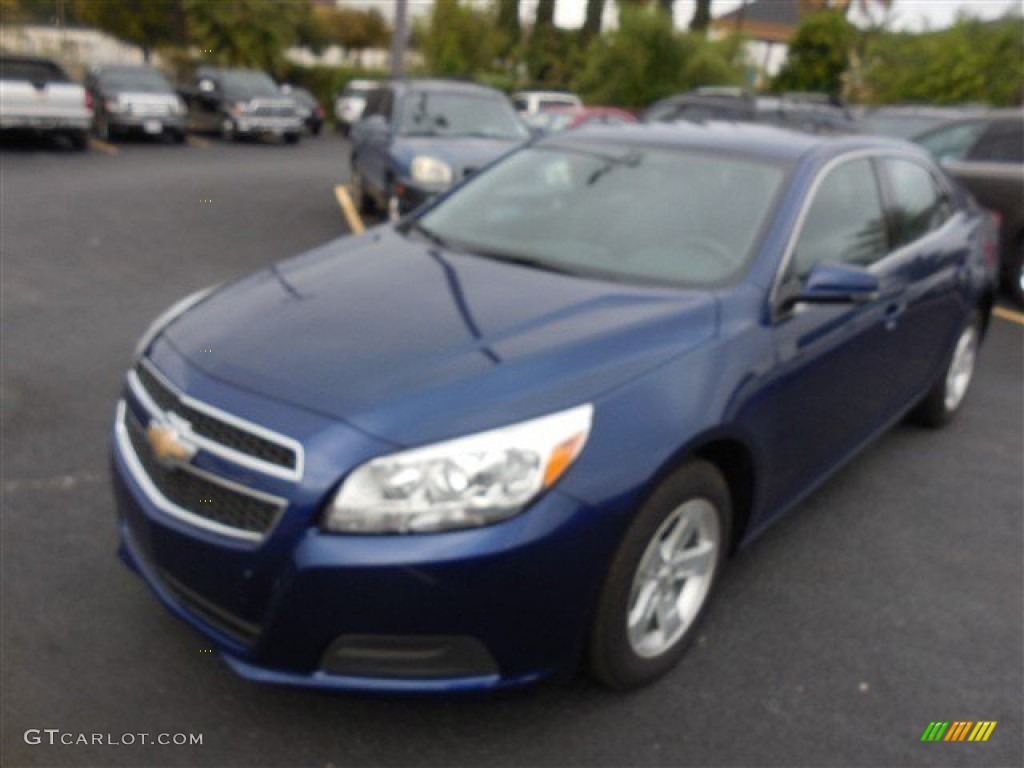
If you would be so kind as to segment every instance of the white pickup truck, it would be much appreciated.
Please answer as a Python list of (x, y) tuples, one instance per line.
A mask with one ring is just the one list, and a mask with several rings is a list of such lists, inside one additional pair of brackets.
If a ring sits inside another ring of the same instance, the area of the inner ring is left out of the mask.
[(62, 68), (53, 61), (44, 58), (0, 55), (0, 130), (6, 133), (19, 131), (66, 136), (74, 149), (85, 149), (88, 144), (88, 133), (92, 118), (92, 110), (86, 90), (80, 85), (71, 81)]

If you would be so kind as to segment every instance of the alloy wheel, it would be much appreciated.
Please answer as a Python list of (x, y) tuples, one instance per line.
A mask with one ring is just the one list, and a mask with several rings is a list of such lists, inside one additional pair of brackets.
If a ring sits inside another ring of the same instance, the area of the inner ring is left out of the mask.
[(977, 354), (978, 344), (978, 332), (975, 324), (971, 323), (966, 326), (957, 342), (946, 377), (944, 405), (947, 411), (952, 412), (959, 407), (967, 391), (973, 376)]
[(709, 592), (716, 565), (721, 539), (718, 517), (712, 504), (706, 499), (699, 498), (686, 501), (669, 515), (658, 528), (649, 543), (636, 570), (628, 603), (627, 622), (627, 636), (631, 648), (639, 657), (650, 658), (664, 654), (680, 640), (697, 616)]

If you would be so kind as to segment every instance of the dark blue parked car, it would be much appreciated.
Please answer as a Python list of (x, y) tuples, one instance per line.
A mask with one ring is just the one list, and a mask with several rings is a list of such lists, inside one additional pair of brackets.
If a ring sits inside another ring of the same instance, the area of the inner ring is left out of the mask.
[(116, 415), (113, 462), (123, 554), (169, 609), (205, 634), (238, 673), (253, 680), (340, 689), (447, 691), (516, 685), (571, 672), (583, 658), (599, 679), (620, 689), (647, 683), (669, 670), (689, 643), (728, 554), (793, 505), (867, 443), (909, 413), (930, 426), (945, 423), (962, 405), (993, 302), (994, 223), (920, 151), (903, 142), (865, 137), (826, 140), (765, 127), (710, 124), (624, 127), (558, 135), (514, 153), (402, 222), (328, 245), (226, 287), (198, 293), (163, 315), (141, 342)]
[(385, 211), (393, 221), (529, 139), (529, 131), (516, 115), (508, 99), (497, 90), (475, 84), (441, 80), (402, 80), (382, 83), (368, 95), (362, 118), (351, 128), (351, 185), (357, 206), (364, 212)]

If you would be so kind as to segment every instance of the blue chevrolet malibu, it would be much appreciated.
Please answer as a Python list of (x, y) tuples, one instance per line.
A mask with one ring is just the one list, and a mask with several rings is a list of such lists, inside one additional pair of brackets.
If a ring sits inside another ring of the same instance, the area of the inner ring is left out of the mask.
[(390, 691), (453, 691), (511, 686), (569, 673), (583, 661), (600, 681), (621, 689), (646, 684), (670, 670), (688, 646), (727, 558), (882, 432), (909, 414), (929, 426), (943, 425), (963, 404), (992, 305), (995, 244), (994, 222), (921, 152), (902, 142), (873, 138), (825, 139), (760, 126), (635, 126), (561, 135), (519, 150), (410, 217), (325, 246), (236, 283), (189, 297), (156, 321), (140, 343), (115, 417), (113, 463), (123, 556), (171, 611), (205, 634), (235, 671), (251, 680), (327, 688)]

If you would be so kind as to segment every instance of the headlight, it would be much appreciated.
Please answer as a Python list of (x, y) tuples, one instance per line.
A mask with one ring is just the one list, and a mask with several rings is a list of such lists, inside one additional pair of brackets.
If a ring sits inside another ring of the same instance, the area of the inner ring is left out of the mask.
[(499, 429), (377, 458), (359, 467), (351, 473), (334, 496), (326, 513), (325, 526), (328, 530), (349, 533), (422, 533), (480, 526), (502, 521), (522, 511), (538, 494), (555, 483), (579, 455), (589, 434), (593, 408), (590, 404)]
[(418, 156), (413, 159), (411, 166), (411, 173), (414, 180), (422, 183), (434, 185), (449, 185), (452, 181), (452, 169), (446, 162), (430, 156)]
[(248, 106), (246, 102), (236, 102), (229, 106), (228, 110), (231, 114), (236, 115), (245, 114), (248, 110)]
[(179, 115), (184, 115), (187, 110), (185, 103), (179, 97), (171, 108), (172, 114)]
[(216, 284), (203, 289), (192, 294), (177, 302), (162, 313), (152, 322), (137, 343), (134, 352), (136, 358), (141, 357), (155, 338), (174, 320), (190, 308), (201, 301), (218, 288), (220, 284)]

